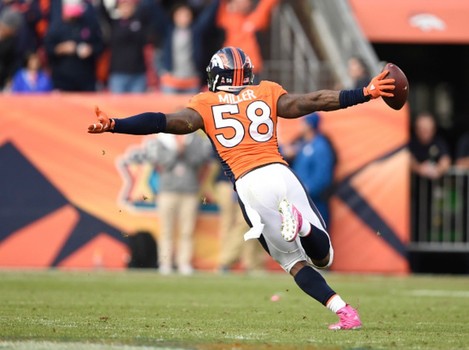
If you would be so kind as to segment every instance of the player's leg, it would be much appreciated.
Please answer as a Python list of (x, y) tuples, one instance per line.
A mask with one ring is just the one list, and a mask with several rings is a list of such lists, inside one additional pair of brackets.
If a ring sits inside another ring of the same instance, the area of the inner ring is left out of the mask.
[(303, 186), (299, 180), (290, 169), (284, 167), (283, 171), (288, 185), (287, 193), (279, 205), (279, 212), (282, 218), (281, 234), (285, 240), (290, 241), (298, 238), (306, 253), (315, 267), (320, 268), (327, 268), (332, 264), (333, 258), (333, 250), (330, 238), (325, 227), (325, 224), (318, 210), (306, 192)]
[[(258, 233), (257, 239), (263, 233), (268, 243), (276, 247), (280, 252), (288, 254), (292, 261), (279, 261), (288, 272), (296, 261), (307, 260), (304, 248), (301, 244), (300, 239), (296, 239), (290, 242), (285, 241), (280, 234), (282, 223), (282, 217), (279, 212), (279, 205), (284, 199), (288, 199), (298, 205), (299, 211), (303, 212), (304, 221), (307, 228), (307, 234), (311, 231), (311, 225), (323, 228), (320, 218), (311, 208), (308, 199), (299, 181), (286, 166), (279, 164), (273, 164), (252, 171), (236, 182), (236, 186), (243, 209), (253, 232)], [(316, 238), (311, 238), (304, 241), (310, 243), (311, 248), (305, 244), (311, 251), (313, 258), (324, 259), (328, 254), (330, 243), (327, 233), (323, 230), (319, 230)], [(318, 247), (313, 246), (315, 241)]]
[(296, 283), (304, 292), (323, 304), (327, 308), (338, 315), (339, 319), (339, 322), (329, 325), (328, 329), (335, 330), (351, 330), (361, 328), (362, 324), (356, 309), (349, 305), (342, 299), (340, 295), (330, 288), (326, 281), (321, 274), (310, 266), (304, 261), (299, 261), (291, 268), (290, 273), (294, 278)]
[(292, 275), (297, 285), (307, 294), (333, 312), (337, 314), (340, 321), (328, 327), (332, 330), (348, 330), (361, 328), (362, 324), (357, 311), (349, 305), (329, 286), (327, 282), (321, 274), (307, 263), (305, 259), (306, 255), (302, 249), (294, 249), (285, 245), (293, 246), (298, 244), (298, 240), (291, 242), (285, 242), (282, 238), (274, 243), (272, 239), (268, 239), (272, 236), (270, 225), (266, 225), (264, 233), (259, 239), (265, 250), (288, 272)]
[(324, 230), (314, 226), (307, 220), (303, 219), (303, 215), (288, 199), (284, 199), (280, 202), (279, 211), (282, 219), (281, 234), (284, 239), (289, 242), (293, 241), (299, 238), (302, 245), (314, 265), (318, 268), (322, 268), (329, 267), (332, 262), (333, 255), (333, 251), (328, 234)]
[[(288, 169), (284, 175), (289, 185), (287, 199), (293, 203), (290, 207), (296, 209), (297, 213), (293, 217), (301, 228), (298, 233), (301, 245), (316, 267), (322, 268), (329, 267), (333, 260), (333, 250), (329, 235), (326, 230), (324, 221), (316, 207), (305, 191), (299, 180), (295, 181), (296, 176)], [(356, 329), (361, 328), (361, 321), (356, 310), (352, 307), (345, 303), (343, 299), (330, 288), (324, 278), (315, 270), (311, 267), (306, 265), (303, 261), (298, 261), (290, 270), (290, 272), (301, 289), (310, 295), (339, 316), (339, 322), (329, 326), (329, 329), (335, 330), (346, 329)], [(317, 289), (323, 292), (318, 295)], [(295, 212), (291, 209), (287, 214)]]
[[(257, 233), (256, 226), (262, 231), (262, 235), (259, 239), (266, 250), (282, 267), (286, 271), (293, 276), (298, 286), (307, 294), (337, 314), (341, 319), (340, 324), (333, 325), (334, 329), (353, 329), (361, 327), (361, 323), (355, 310), (353, 315), (349, 311), (343, 321), (341, 314), (350, 309), (340, 297), (327, 283), (320, 273), (307, 264), (307, 256), (299, 238), (288, 243), (279, 233), (282, 225), (282, 218), (277, 209), (282, 199), (291, 197), (296, 200), (295, 193), (302, 194), (302, 188), (295, 176), (283, 165), (271, 165), (257, 170), (248, 174), (236, 182), (236, 186), (243, 210), (253, 231)], [(319, 218), (306, 211), (307, 220), (321, 226)], [(311, 212), (307, 199), (298, 201), (301, 207), (307, 205)], [(296, 189), (299, 185), (300, 190)]]

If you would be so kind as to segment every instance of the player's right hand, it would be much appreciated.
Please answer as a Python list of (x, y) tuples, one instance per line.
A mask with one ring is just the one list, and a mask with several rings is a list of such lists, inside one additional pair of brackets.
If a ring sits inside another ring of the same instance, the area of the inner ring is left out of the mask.
[(372, 78), (372, 79), (368, 86), (363, 88), (364, 95), (369, 96), (373, 99), (384, 96), (387, 97), (392, 97), (395, 95), (391, 91), (395, 89), (395, 79), (390, 78), (386, 79), (385, 78), (389, 71), (385, 70), (378, 75)]
[(96, 105), (95, 111), (97, 118), (98, 122), (90, 125), (88, 127), (88, 133), (102, 133), (113, 129), (114, 126), (113, 123), (115, 121), (108, 117), (106, 113), (102, 111)]

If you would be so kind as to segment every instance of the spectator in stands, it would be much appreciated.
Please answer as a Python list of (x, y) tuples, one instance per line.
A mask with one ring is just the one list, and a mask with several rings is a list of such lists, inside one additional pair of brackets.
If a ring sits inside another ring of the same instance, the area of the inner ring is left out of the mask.
[(18, 68), (17, 63), (18, 59), (17, 54), (17, 34), (19, 29), (22, 25), (23, 21), (22, 15), (14, 9), (10, 8), (5, 8), (0, 14), (0, 89), (3, 90), (7, 87), (16, 69)]
[(216, 200), (219, 210), (219, 216), (220, 248), (219, 271), (223, 273), (229, 272), (238, 262), (248, 273), (263, 271), (265, 262), (265, 251), (257, 240), (244, 240), (244, 235), (250, 228), (247, 224), (238, 203), (237, 194), (233, 189), (233, 185), (229, 178), (225, 175), (218, 160), (211, 163), (215, 177), (214, 188)]
[(351, 56), (348, 61), (348, 67), (347, 65), (349, 75), (352, 80), (353, 84), (351, 88), (356, 88), (365, 87), (370, 83), (371, 77), (368, 67), (365, 61), (362, 57), (356, 56)]
[(218, 13), (217, 20), (217, 25), (225, 31), (225, 41), (222, 46), (232, 46), (241, 48), (250, 58), (254, 66), (254, 74), (258, 77), (263, 68), (263, 59), (261, 49), (258, 41), (257, 34), (268, 27), (270, 23), (270, 16), (271, 12), (278, 2), (278, 0), (260, 0), (255, 8), (251, 0), (223, 0)]
[[(201, 83), (201, 76), (199, 68), (203, 63), (204, 55), (203, 51), (204, 45), (204, 39), (207, 35), (208, 29), (213, 25), (219, 4), (220, 0), (214, 0), (195, 18), (191, 7), (184, 3), (178, 3), (172, 8), (170, 18), (165, 18), (163, 45), (159, 67), (161, 71), (159, 73), (161, 90), (166, 93), (194, 93), (200, 91)], [(158, 12), (163, 13), (161, 9)]]
[(411, 223), (413, 239), (418, 241), (426, 238), (429, 231), (437, 231), (441, 229), (441, 218), (431, 211), (432, 203), (440, 199), (442, 195), (442, 189), (438, 181), (447, 171), (451, 163), (447, 142), (437, 134), (436, 123), (433, 115), (427, 112), (422, 112), (416, 118), (414, 124), (414, 133), (409, 144), (409, 148), (411, 156), (411, 198), (412, 202), (411, 211)]
[(45, 46), (48, 57), (48, 62), (52, 72), (52, 77), (54, 88), (63, 91), (96, 91), (96, 68), (97, 60), (103, 49), (103, 43), (100, 26), (96, 16), (84, 16), (86, 5), (80, 0), (64, 0), (62, 7), (62, 14), (63, 21), (53, 21), (49, 27), (45, 39)]
[(456, 147), (455, 162), (456, 167), (460, 168), (461, 169), (469, 169), (469, 131), (466, 131), (466, 132), (462, 134), (458, 140)]
[(303, 184), (308, 194), (315, 204), (325, 222), (327, 227), (330, 223), (329, 200), (331, 195), (334, 178), (334, 173), (337, 160), (336, 153), (330, 139), (320, 131), (320, 116), (317, 112), (306, 116), (305, 115), (303, 133), (300, 139), (295, 142), (292, 146), (284, 149), (285, 156), (291, 163), (293, 169)]
[(415, 137), (412, 138), (409, 145), (411, 156), (411, 171), (421, 177), (434, 180), (439, 178), (447, 172), (451, 164), (451, 160), (447, 143), (444, 139), (437, 135), (436, 131), (436, 123), (432, 114), (425, 112), (418, 115), (415, 121)]
[(51, 79), (48, 73), (43, 69), (40, 58), (37, 52), (32, 52), (27, 55), (25, 67), (16, 72), (12, 81), (11, 91), (14, 93), (43, 93), (52, 91), (53, 87)]
[(36, 26), (43, 16), (39, 4), (39, 0), (0, 0), (0, 13), (6, 9), (13, 9), (17, 11), (22, 15), (23, 19), (22, 23), (18, 29), (17, 36), (17, 44), (18, 58), (21, 66), (22, 61), (25, 57), (27, 53), (37, 50), (40, 43), (38, 34), (36, 30)]
[[(211, 146), (207, 139), (198, 132), (186, 135), (180, 135), (162, 134), (157, 137), (153, 157), (156, 168), (160, 175), (159, 188), (157, 199), (160, 226), (158, 247), (159, 267), (160, 273), (164, 275), (172, 273), (173, 263), (173, 253), (176, 249), (175, 263), (180, 274), (189, 275), (193, 273), (192, 259), (193, 255), (193, 239), (200, 201), (199, 192), (200, 184), (199, 173), (202, 167), (209, 159), (211, 152)], [(173, 249), (173, 241), (177, 238), (177, 248)]]
[(105, 10), (106, 17), (110, 25), (110, 61), (108, 87), (111, 92), (116, 93), (140, 93), (147, 91), (147, 67), (145, 59), (144, 50), (148, 42), (148, 31), (150, 18), (146, 9), (139, 4), (139, 0), (118, 0), (116, 10), (119, 17), (113, 18)]

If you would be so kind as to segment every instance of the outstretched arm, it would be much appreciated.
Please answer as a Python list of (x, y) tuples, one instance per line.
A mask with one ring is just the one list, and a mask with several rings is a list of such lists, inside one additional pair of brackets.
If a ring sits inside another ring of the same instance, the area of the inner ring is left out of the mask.
[(98, 122), (88, 125), (88, 133), (98, 133), (109, 132), (129, 134), (140, 135), (144, 135), (162, 132), (174, 134), (186, 134), (191, 133), (199, 129), (203, 129), (203, 119), (194, 109), (187, 108), (175, 113), (168, 114), (148, 112), (120, 119), (116, 118), (110, 118), (107, 114), (96, 107), (95, 111)]
[(285, 118), (297, 118), (316, 111), (331, 111), (345, 108), (383, 96), (392, 97), (392, 92), (395, 88), (394, 79), (384, 79), (389, 72), (386, 70), (373, 78), (367, 87), (361, 88), (354, 90), (343, 90), (339, 91), (331, 90), (321, 90), (305, 94), (285, 94), (280, 97), (277, 104), (278, 115)]

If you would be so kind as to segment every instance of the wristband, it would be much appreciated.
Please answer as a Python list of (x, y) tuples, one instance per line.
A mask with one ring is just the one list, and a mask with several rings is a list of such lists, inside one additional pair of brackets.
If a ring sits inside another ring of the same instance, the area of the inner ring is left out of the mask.
[(340, 106), (341, 108), (345, 108), (356, 105), (361, 103), (368, 102), (371, 98), (371, 96), (365, 96), (363, 90), (363, 88), (357, 88), (359, 89), (349, 90), (341, 90), (339, 96), (339, 100)]

